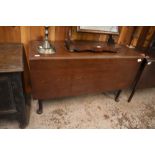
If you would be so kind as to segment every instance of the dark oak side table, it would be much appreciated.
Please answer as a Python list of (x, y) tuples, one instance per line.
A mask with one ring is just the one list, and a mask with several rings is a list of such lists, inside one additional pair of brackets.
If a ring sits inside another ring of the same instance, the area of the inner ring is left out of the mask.
[(130, 87), (134, 79), (141, 64), (138, 60), (143, 60), (143, 56), (137, 51), (123, 46), (119, 49), (118, 53), (104, 53), (82, 52), (80, 53), (68, 51), (63, 42), (55, 42), (54, 44), (56, 51), (56, 53), (52, 55), (40, 55), (38, 52), (38, 47), (43, 42), (37, 41), (31, 41), (30, 44), (30, 53), (29, 57), (30, 73), (32, 85), (32, 94), (34, 99), (39, 99), (39, 105), (38, 114), (42, 113), (42, 100), (57, 98), (69, 96), (76, 96), (78, 95), (96, 93), (124, 89)]
[(0, 46), (0, 120), (3, 119), (16, 119), (18, 120), (20, 124), (20, 128), (25, 128), (28, 122), (28, 105), (30, 105), (30, 99), (25, 92), (23, 88), (23, 84), (24, 78), (23, 74), (24, 70), (24, 57), (23, 46), (22, 44), (14, 43), (1, 43)]

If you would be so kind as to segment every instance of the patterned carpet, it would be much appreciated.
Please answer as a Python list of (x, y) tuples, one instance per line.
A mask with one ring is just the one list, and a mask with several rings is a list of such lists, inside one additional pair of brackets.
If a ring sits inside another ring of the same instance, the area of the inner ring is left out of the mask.
[[(114, 102), (114, 92), (90, 95), (86, 95), (77, 97), (71, 97), (46, 101), (44, 101), (44, 113), (41, 115), (36, 114), (37, 105), (37, 101), (32, 101), (29, 125), (26, 127), (32, 129), (45, 128), (45, 129), (58, 128), (115, 128), (155, 128), (155, 88), (150, 88), (152, 89), (138, 90), (133, 99), (130, 103), (127, 102), (127, 98), (129, 95), (129, 91), (124, 91), (121, 95), (120, 102)], [(12, 121), (0, 120), (0, 128), (18, 128), (18, 125), (17, 121)]]

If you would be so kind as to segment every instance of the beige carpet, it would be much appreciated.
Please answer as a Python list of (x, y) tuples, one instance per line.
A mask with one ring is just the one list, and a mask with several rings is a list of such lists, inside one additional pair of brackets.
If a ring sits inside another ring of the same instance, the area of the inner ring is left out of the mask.
[[(44, 102), (44, 113), (41, 115), (36, 114), (37, 105), (37, 101), (32, 101), (30, 120), (29, 124), (27, 128), (68, 128), (155, 128), (155, 88), (151, 88), (153, 89), (138, 90), (133, 99), (130, 103), (127, 102), (127, 98), (129, 94), (129, 91), (124, 91), (121, 96), (120, 101), (118, 103), (114, 101), (114, 93), (108, 93), (89, 95), (81, 96), (77, 97), (73, 97), (58, 99), (47, 101)], [(18, 125), (17, 121), (12, 121), (0, 120), (0, 128), (18, 128)]]

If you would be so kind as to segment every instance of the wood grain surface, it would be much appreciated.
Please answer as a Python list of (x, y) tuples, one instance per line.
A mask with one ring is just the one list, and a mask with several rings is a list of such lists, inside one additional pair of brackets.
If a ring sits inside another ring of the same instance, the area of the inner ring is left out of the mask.
[(23, 63), (23, 58), (22, 60), (23, 56), (22, 57), (23, 53), (23, 46), (21, 44), (15, 43), (0, 43), (0, 72), (4, 73), (7, 72), (20, 72), (24, 70)]

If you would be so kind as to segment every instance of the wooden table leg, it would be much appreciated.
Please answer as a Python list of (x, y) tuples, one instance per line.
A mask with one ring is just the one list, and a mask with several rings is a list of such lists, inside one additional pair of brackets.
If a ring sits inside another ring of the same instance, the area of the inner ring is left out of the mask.
[(134, 95), (136, 90), (136, 86), (132, 91), (128, 99), (128, 102), (130, 102)]
[(123, 90), (119, 90), (116, 95), (115, 97), (115, 101), (118, 102), (119, 102), (119, 98), (122, 91)]
[(42, 114), (43, 112), (43, 107), (42, 100), (38, 100), (38, 105), (37, 114)]
[(128, 102), (130, 102), (134, 95), (137, 87), (138, 85), (138, 83), (140, 79), (146, 64), (147, 64), (147, 60), (145, 59), (144, 59), (137, 74), (134, 82), (133, 85), (132, 91), (128, 99)]
[(27, 125), (27, 123), (20, 122), (19, 126), (21, 129), (25, 129)]

